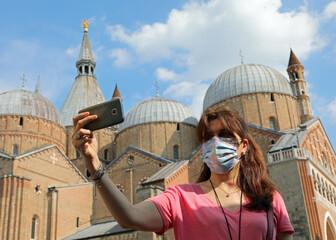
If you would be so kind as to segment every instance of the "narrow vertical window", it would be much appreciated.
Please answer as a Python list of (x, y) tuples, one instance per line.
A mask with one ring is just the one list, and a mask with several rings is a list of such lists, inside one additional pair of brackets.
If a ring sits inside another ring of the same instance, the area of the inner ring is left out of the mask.
[(271, 102), (274, 102), (274, 94), (272, 92), (270, 98), (271, 96)]
[(23, 117), (20, 117), (19, 125), (22, 126), (23, 126)]
[(174, 155), (174, 159), (179, 159), (179, 150), (177, 145), (174, 145), (173, 149)]
[(13, 147), (13, 155), (16, 156), (18, 155), (18, 147), (19, 146), (15, 145)]
[(298, 74), (296, 71), (294, 74), (294, 78), (297, 79), (299, 79)]
[(269, 122), (270, 125), (270, 129), (275, 130), (276, 130), (275, 119), (274, 117), (270, 117)]
[(34, 216), (32, 219), (31, 232), (31, 239), (36, 239), (36, 230), (37, 220)]
[(80, 74), (82, 74), (83, 70), (82, 72), (82, 66), (80, 66), (79, 69)]
[(79, 218), (80, 217), (77, 217), (76, 222), (76, 227), (78, 228), (80, 223)]
[(89, 68), (90, 67), (86, 66), (83, 68), (85, 69), (85, 73), (88, 74), (89, 72)]
[(79, 158), (80, 157), (80, 153), (76, 150), (76, 158)]
[(180, 123), (177, 123), (177, 127), (176, 130), (179, 131), (180, 131)]
[(108, 158), (108, 149), (105, 149), (104, 152), (104, 159), (107, 160)]

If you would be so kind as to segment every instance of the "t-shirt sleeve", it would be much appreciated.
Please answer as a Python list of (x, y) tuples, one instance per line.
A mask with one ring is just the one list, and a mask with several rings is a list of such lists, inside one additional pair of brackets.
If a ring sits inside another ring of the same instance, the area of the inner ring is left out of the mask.
[(176, 186), (172, 186), (174, 187), (169, 188), (161, 194), (157, 196), (148, 199), (151, 201), (155, 204), (157, 208), (161, 215), (163, 221), (164, 227), (162, 231), (158, 232), (156, 232), (156, 234), (161, 235), (169, 229), (173, 227), (173, 225), (175, 214), (174, 207), (180, 206), (179, 205), (179, 194), (178, 187)]
[(290, 222), (290, 221), (286, 207), (283, 199), (279, 193), (277, 192), (275, 192), (273, 198), (273, 205), (272, 203), (274, 210), (274, 217), (276, 221), (276, 228), (277, 232), (290, 232), (292, 235), (294, 232), (294, 230)]

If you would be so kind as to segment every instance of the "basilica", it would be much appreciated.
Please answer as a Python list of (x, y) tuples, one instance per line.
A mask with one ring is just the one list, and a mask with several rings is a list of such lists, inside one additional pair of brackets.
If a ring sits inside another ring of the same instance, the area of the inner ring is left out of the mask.
[[(0, 93), (0, 239), (174, 239), (171, 229), (162, 237), (153, 233), (121, 228), (106, 208), (93, 182), (86, 178), (82, 158), (70, 143), (73, 127), (72, 119), (80, 109), (106, 101), (97, 81), (95, 70), (96, 65), (90, 45), (87, 26), (84, 31), (80, 52), (76, 63), (77, 75), (65, 101), (59, 111), (43, 94), (38, 83), (34, 92), (21, 88)], [(321, 239), (336, 240), (336, 155), (319, 118), (313, 115), (304, 74), (304, 67), (291, 49), (287, 71), (288, 78), (269, 66), (258, 64), (242, 64), (224, 71), (208, 86), (203, 102), (203, 110), (228, 106), (236, 109), (247, 123), (250, 133), (261, 148), (270, 176), (278, 187), (285, 201), (291, 221), (295, 231), (294, 239)], [(123, 194), (134, 204), (161, 193), (171, 186), (196, 181), (203, 163), (200, 144), (196, 140), (195, 129), (198, 119), (188, 107), (172, 99), (163, 98), (157, 93), (154, 97), (139, 103), (127, 112), (123, 123), (95, 132), (99, 146), (99, 158), (106, 168), (106, 172)], [(116, 86), (112, 97), (125, 101)]]

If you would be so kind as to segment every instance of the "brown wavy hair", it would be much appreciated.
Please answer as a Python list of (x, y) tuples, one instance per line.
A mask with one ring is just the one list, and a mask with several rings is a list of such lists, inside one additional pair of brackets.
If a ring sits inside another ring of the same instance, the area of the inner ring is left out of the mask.
[[(277, 189), (275, 185), (268, 176), (267, 169), (261, 150), (248, 132), (246, 124), (236, 111), (228, 107), (223, 107), (217, 110), (215, 110), (210, 108), (203, 113), (199, 122), (196, 128), (197, 139), (201, 144), (208, 140), (209, 136), (207, 136), (208, 132), (207, 130), (212, 120), (217, 119), (221, 121), (224, 131), (231, 135), (235, 132), (242, 139), (248, 139), (248, 145), (244, 156), (241, 157), (237, 182), (238, 186), (245, 195), (251, 201), (248, 205), (244, 206), (251, 209), (268, 210), (273, 200), (273, 194)], [(211, 172), (208, 166), (204, 163), (200, 174), (197, 180), (197, 183), (210, 179)]]

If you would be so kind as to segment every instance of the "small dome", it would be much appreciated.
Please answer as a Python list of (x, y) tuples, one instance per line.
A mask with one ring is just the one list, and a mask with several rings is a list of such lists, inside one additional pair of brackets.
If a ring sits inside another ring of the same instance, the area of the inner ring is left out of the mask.
[(209, 87), (206, 93), (203, 103), (203, 110), (207, 109), (213, 105), (223, 100), (245, 94), (265, 92), (273, 93), (277, 93), (289, 95), (293, 96), (293, 93), (290, 84), (286, 78), (280, 73), (274, 69), (266, 66), (254, 64), (243, 64), (230, 69), (229, 69), (218, 76), (212, 83)]
[(37, 93), (21, 89), (22, 90), (13, 90), (0, 93), (0, 115), (13, 115), (28, 116), (32, 116), (46, 119), (54, 122), (60, 125), (60, 118), (59, 113), (57, 109), (48, 99)]
[(127, 128), (141, 124), (155, 122), (171, 122), (184, 123), (196, 126), (198, 122), (195, 116), (191, 111), (191, 110), (184, 105), (176, 101), (159, 97), (156, 97), (140, 103), (133, 107), (125, 116), (124, 122), (120, 124), (119, 128), (119, 132)]

